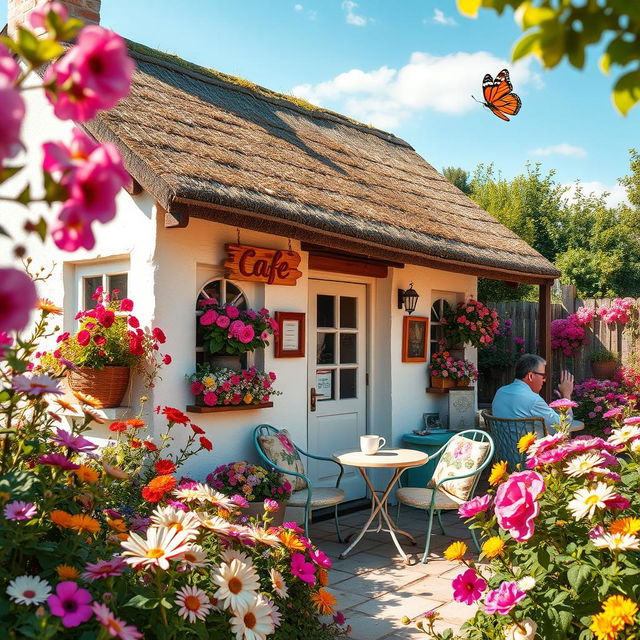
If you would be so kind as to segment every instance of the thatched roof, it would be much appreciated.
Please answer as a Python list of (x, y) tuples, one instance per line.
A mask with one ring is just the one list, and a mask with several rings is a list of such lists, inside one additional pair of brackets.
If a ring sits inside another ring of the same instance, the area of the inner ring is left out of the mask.
[(168, 212), (169, 225), (185, 226), (189, 215), (279, 234), (336, 249), (390, 260), (519, 281), (546, 281), (560, 274), (547, 260), (451, 184), (404, 141), (392, 135), (300, 101), (188, 63), (168, 55), (131, 43), (131, 52), (138, 65), (130, 96), (113, 109), (100, 115), (85, 127), (100, 140), (112, 140), (121, 150), (130, 173)]

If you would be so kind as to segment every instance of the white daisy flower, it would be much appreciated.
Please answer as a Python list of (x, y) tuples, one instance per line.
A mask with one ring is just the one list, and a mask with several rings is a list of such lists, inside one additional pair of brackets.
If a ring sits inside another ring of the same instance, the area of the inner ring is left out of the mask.
[(586, 475), (591, 472), (601, 464), (604, 462), (604, 457), (597, 452), (588, 452), (574, 457), (565, 465), (564, 470), (567, 475), (571, 477), (578, 477)]
[(574, 494), (574, 498), (567, 505), (572, 514), (575, 519), (579, 519), (587, 517), (592, 518), (596, 510), (606, 508), (606, 501), (614, 497), (615, 492), (613, 488), (604, 482), (599, 482), (591, 487), (585, 487), (580, 489)]
[(192, 512), (185, 512), (170, 505), (165, 507), (157, 507), (151, 515), (153, 526), (162, 526), (175, 529), (177, 531), (184, 531), (188, 537), (193, 538), (198, 534), (198, 530), (201, 524), (197, 516)]
[(592, 540), (594, 544), (597, 548), (606, 548), (612, 550), (617, 550), (640, 549), (640, 540), (634, 535), (623, 533), (606, 533)]
[(274, 601), (267, 597), (263, 595), (261, 595), (265, 602), (269, 606), (272, 620), (276, 628), (280, 626), (282, 622), (282, 615), (280, 612), (279, 608)]
[(202, 527), (210, 530), (216, 533), (224, 535), (232, 529), (233, 525), (223, 518), (203, 512), (197, 512), (197, 516)]
[(212, 581), (219, 587), (214, 595), (225, 609), (230, 608), (235, 612), (248, 605), (255, 598), (260, 587), (259, 578), (253, 565), (234, 558), (230, 563), (223, 563), (212, 572)]
[(273, 633), (275, 629), (270, 607), (264, 598), (260, 596), (254, 596), (242, 609), (234, 612), (235, 614), (230, 621), (232, 630), (235, 634), (237, 640), (265, 640), (267, 636)]
[(517, 587), (523, 591), (529, 591), (534, 588), (536, 584), (536, 580), (531, 576), (525, 576), (517, 582)]
[(184, 532), (179, 532), (172, 528), (160, 527), (151, 527), (146, 531), (147, 538), (146, 540), (136, 533), (131, 531), (128, 539), (120, 544), (126, 550), (120, 555), (125, 556), (125, 561), (134, 567), (141, 566), (157, 566), (165, 570), (169, 568), (169, 560), (180, 555), (189, 548), (188, 539)]
[(636, 439), (631, 442), (629, 446), (630, 450), (635, 453), (640, 453), (640, 439)]
[(270, 575), (273, 588), (274, 592), (281, 598), (288, 598), (288, 589), (285, 581), (281, 573), (275, 569), (273, 567), (270, 571)]
[(611, 444), (618, 445), (623, 445), (632, 440), (640, 438), (640, 426), (638, 425), (629, 424), (612, 430), (608, 440)]
[(191, 568), (206, 567), (209, 563), (206, 551), (200, 545), (192, 544), (184, 552), (174, 559), (181, 561), (183, 565)]
[(257, 542), (265, 544), (269, 546), (278, 546), (282, 544), (280, 538), (263, 527), (257, 526), (250, 526), (247, 530), (247, 537)]
[(176, 597), (175, 604), (179, 606), (178, 614), (192, 623), (205, 619), (212, 608), (206, 593), (197, 587), (193, 586), (186, 586), (176, 592)]
[(222, 551), (221, 556), (225, 563), (230, 564), (232, 560), (236, 559), (243, 563), (251, 565), (252, 564), (252, 560), (248, 554), (243, 551), (238, 550), (233, 548), (229, 548)]
[(232, 510), (237, 507), (234, 502), (228, 497), (209, 486), (201, 483), (191, 488), (179, 489), (175, 490), (174, 494), (180, 501), (187, 502), (193, 502), (208, 503), (228, 510)]
[(47, 582), (36, 576), (31, 576), (23, 575), (12, 580), (8, 585), (6, 591), (7, 595), (16, 603), (25, 605), (36, 604), (38, 605), (44, 602), (51, 593), (51, 587)]

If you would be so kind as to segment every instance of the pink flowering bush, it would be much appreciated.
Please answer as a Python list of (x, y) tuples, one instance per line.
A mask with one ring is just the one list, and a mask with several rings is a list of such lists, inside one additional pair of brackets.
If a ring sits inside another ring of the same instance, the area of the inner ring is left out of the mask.
[(201, 300), (199, 304), (202, 310), (202, 314), (199, 319), (199, 323), (203, 331), (205, 349), (211, 354), (225, 354), (238, 355), (268, 346), (270, 337), (278, 332), (278, 325), (265, 308), (258, 311), (248, 310), (242, 310), (231, 304), (220, 305), (215, 298)]
[(476, 347), (484, 347), (491, 344), (499, 333), (499, 321), (497, 311), (474, 299), (470, 299), (466, 302), (460, 302), (454, 307), (447, 308), (441, 322), (445, 327), (445, 334), (450, 344), (468, 343)]
[(609, 307), (600, 307), (597, 312), (599, 317), (608, 325), (612, 325), (616, 324), (625, 325), (630, 322), (636, 309), (636, 303), (634, 299), (629, 297), (625, 298), (615, 298)]
[(206, 477), (207, 484), (220, 492), (230, 496), (239, 495), (247, 501), (252, 502), (260, 501), (270, 498), (280, 502), (288, 500), (292, 491), (291, 483), (275, 471), (266, 469), (261, 466), (242, 461), (224, 464), (219, 466)]
[(207, 362), (198, 366), (197, 372), (188, 377), (191, 392), (196, 398), (197, 403), (206, 406), (238, 405), (243, 404), (257, 404), (269, 402), (273, 396), (281, 395), (282, 392), (273, 388), (273, 384), (277, 378), (275, 372), (260, 372), (255, 366), (238, 372), (227, 368), (214, 367)]
[(463, 380), (471, 382), (476, 381), (478, 377), (478, 372), (473, 363), (466, 360), (455, 360), (447, 351), (434, 353), (432, 356), (429, 367), (432, 376), (439, 378), (455, 380)]
[(573, 357), (580, 351), (581, 347), (587, 343), (587, 340), (585, 327), (591, 320), (586, 321), (586, 316), (579, 316), (576, 314), (571, 314), (565, 318), (556, 319), (551, 322), (551, 343), (552, 349), (561, 350), (564, 355), (568, 357)]
[(566, 406), (561, 406), (562, 425), (559, 433), (539, 439), (532, 433), (522, 437), (517, 448), (526, 454), (526, 470), (507, 473), (505, 464), (496, 462), (489, 478), (491, 487), (486, 494), (461, 505), (459, 515), (480, 535), (482, 564), (470, 557), (466, 543), (455, 542), (444, 552), (447, 558), (460, 560), (464, 567), (452, 582), (452, 596), (455, 601), (477, 606), (477, 611), (456, 636), (451, 630), (436, 631), (437, 611), (429, 613), (417, 626), (428, 636), (442, 640), (486, 640), (490, 638), (510, 640), (613, 640), (636, 637), (640, 631), (639, 600), (640, 540), (640, 417), (614, 414), (610, 419), (611, 433), (607, 439), (582, 435), (571, 438)]

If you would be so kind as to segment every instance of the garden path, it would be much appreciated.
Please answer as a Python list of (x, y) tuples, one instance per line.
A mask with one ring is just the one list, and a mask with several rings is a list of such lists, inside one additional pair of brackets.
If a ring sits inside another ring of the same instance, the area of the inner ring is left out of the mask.
[[(425, 566), (420, 562), (424, 548), (426, 532), (426, 512), (402, 506), (400, 519), (401, 527), (416, 536), (417, 546), (401, 542), (406, 553), (410, 555), (410, 565), (405, 565), (387, 533), (368, 534), (345, 560), (338, 557), (347, 545), (337, 542), (333, 519), (312, 524), (310, 534), (313, 542), (329, 556), (333, 562), (329, 586), (353, 630), (351, 636), (355, 640), (415, 640), (427, 638), (414, 625), (423, 613), (430, 610), (437, 611), (442, 615), (436, 626), (437, 631), (449, 627), (456, 630), (475, 612), (473, 607), (453, 601), (451, 581), (461, 572), (461, 564), (444, 560), (443, 551), (454, 540), (464, 540), (469, 546), (471, 557), (476, 558), (468, 530), (455, 512), (446, 513), (442, 516), (448, 536), (440, 535), (440, 528), (434, 523), (429, 562)], [(340, 519), (343, 535), (360, 530), (369, 514), (368, 510), (345, 516)], [(406, 627), (401, 621), (403, 616), (411, 617), (412, 623)]]

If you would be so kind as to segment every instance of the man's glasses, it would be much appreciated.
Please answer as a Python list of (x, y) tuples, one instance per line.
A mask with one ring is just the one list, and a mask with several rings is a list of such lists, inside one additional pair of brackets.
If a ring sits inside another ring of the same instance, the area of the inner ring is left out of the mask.
[(534, 372), (530, 372), (534, 374), (535, 375), (542, 376), (544, 382), (546, 379), (546, 373)]

